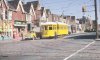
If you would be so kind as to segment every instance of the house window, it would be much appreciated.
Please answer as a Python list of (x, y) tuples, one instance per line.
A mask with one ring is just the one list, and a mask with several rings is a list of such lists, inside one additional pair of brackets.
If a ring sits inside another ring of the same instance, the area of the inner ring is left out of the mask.
[(5, 19), (9, 18), (8, 17), (8, 14), (6, 10), (5, 12)]
[(7, 12), (8, 20), (12, 20), (12, 11), (9, 11)]
[(5, 10), (4, 8), (2, 14), (3, 12), (3, 19), (5, 19)]
[(31, 15), (27, 14), (26, 17), (26, 21), (31, 22)]

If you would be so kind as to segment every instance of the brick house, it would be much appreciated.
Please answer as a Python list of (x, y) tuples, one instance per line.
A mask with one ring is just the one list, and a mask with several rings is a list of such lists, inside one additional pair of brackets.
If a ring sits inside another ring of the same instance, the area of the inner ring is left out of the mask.
[(34, 9), (33, 4), (29, 2), (28, 2), (22, 6), (24, 6), (24, 8), (25, 12), (26, 10), (26, 17), (27, 27), (27, 31), (32, 31), (34, 27), (34, 20), (36, 19), (36, 15)]
[(11, 0), (13, 1), (8, 1), (8, 4), (9, 8), (12, 12), (12, 24), (13, 32), (13, 36), (16, 38), (21, 36), (19, 35), (23, 32), (26, 33), (27, 31), (26, 17), (26, 16), (23, 6), (23, 2), (20, 0)]

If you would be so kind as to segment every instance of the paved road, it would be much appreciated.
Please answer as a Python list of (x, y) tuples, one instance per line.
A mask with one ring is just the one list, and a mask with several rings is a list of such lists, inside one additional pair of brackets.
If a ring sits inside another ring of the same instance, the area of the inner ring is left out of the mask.
[[(63, 38), (72, 39), (95, 39), (96, 37), (96, 33), (94, 32), (89, 32), (91, 33), (86, 33), (76, 34), (72, 34), (65, 37)], [(98, 34), (100, 35), (100, 33)], [(100, 37), (100, 36), (99, 36), (99, 37)]]
[[(100, 48), (100, 44), (99, 44), (100, 42), (98, 41), (95, 42), (94, 39), (69, 39), (70, 36), (71, 38), (72, 36), (71, 34), (69, 37), (67, 35), (66, 38), (67, 39), (52, 39), (48, 40), (50, 39), (39, 40), (29, 41), (13, 42), (12, 44), (12, 42), (6, 43), (8, 42), (2, 43), (0, 43), (0, 60), (100, 60), (100, 51), (99, 53)], [(79, 38), (81, 35), (81, 37), (85, 35), (90, 35), (95, 33), (85, 33), (83, 34), (73, 34), (74, 37), (75, 35), (79, 35)]]
[(100, 60), (100, 41), (97, 41), (90, 46), (84, 50), (80, 52), (74, 56), (67, 60)]

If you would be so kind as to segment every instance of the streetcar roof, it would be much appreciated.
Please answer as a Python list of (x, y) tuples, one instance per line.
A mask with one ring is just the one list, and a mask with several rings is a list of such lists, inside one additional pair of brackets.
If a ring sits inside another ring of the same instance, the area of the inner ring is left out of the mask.
[(66, 23), (58, 22), (44, 22), (46, 23), (41, 23), (41, 25), (48, 25), (53, 24), (57, 24), (68, 25)]
[(54, 24), (58, 24), (55, 22), (44, 22), (46, 23), (41, 23), (41, 25), (45, 25)]
[(57, 24), (68, 25), (66, 23), (58, 22), (57, 23)]

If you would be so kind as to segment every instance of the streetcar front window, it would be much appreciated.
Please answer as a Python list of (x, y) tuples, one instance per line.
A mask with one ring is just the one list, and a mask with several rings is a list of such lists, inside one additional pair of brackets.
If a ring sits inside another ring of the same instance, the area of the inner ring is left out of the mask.
[(49, 30), (52, 30), (52, 27), (49, 27)]
[(46, 31), (47, 29), (48, 31), (48, 27), (46, 26), (44, 26)]

